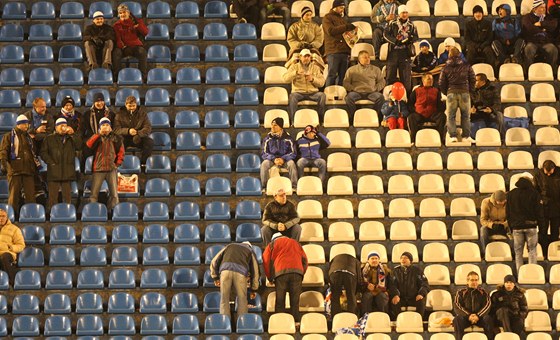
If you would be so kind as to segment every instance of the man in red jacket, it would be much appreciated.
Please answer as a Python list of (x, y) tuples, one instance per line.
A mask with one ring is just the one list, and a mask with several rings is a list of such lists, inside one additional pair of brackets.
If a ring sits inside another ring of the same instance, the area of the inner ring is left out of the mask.
[(427, 73), (422, 76), (422, 86), (418, 87), (411, 93), (409, 101), (409, 110), (408, 123), (410, 134), (414, 141), (416, 140), (416, 134), (426, 123), (433, 124), (439, 133), (441, 141), (445, 140), (446, 119), (445, 110), (445, 104), (442, 100), (441, 91), (437, 88), (433, 86), (433, 76)]
[(263, 264), (266, 276), (268, 280), (275, 283), (276, 293), (275, 312), (285, 312), (285, 301), (286, 293), (289, 292), (290, 298), (290, 313), (296, 322), (300, 322), (299, 305), (299, 299), (302, 289), (302, 281), (308, 265), (307, 256), (298, 241), (282, 235), (281, 233), (275, 233), (272, 238), (272, 242), (267, 245), (263, 254)]
[(118, 7), (118, 12), (119, 20), (112, 26), (115, 32), (116, 42), (116, 48), (113, 49), (113, 73), (116, 80), (121, 67), (121, 61), (122, 57), (136, 57), (139, 61), (139, 68), (142, 73), (143, 78), (145, 79), (147, 74), (147, 53), (143, 43), (143, 37), (148, 34), (148, 29), (142, 19), (133, 17), (128, 8), (125, 4), (120, 4)]

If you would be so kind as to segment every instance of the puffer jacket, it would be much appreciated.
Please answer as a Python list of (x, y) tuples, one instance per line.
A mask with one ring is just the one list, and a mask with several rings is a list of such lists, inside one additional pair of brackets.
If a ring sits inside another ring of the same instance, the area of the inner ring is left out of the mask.
[[(292, 93), (315, 93), (319, 91), (319, 88), (325, 84), (325, 78), (320, 68), (313, 62), (309, 62), (306, 66), (302, 62), (298, 62), (291, 65), (286, 73), (284, 73), (282, 77), (285, 82), (290, 82), (292, 85)], [(310, 81), (306, 80), (306, 76), (303, 74), (311, 74), (313, 79)]]
[(506, 213), (508, 222), (511, 229), (524, 229), (535, 228), (539, 225), (544, 225), (543, 208), (539, 193), (533, 184), (531, 180), (525, 177), (521, 177), (515, 184), (516, 188), (507, 193)]
[(24, 238), (21, 231), (19, 227), (11, 223), (12, 222), (8, 219), (5, 225), (0, 228), (0, 254), (6, 253), (6, 252), (10, 253), (15, 261), (17, 257), (17, 254), (23, 251), (25, 247), (25, 243)]
[(136, 129), (139, 137), (148, 137), (152, 131), (152, 127), (147, 114), (146, 109), (139, 107), (131, 114), (123, 105), (117, 113), (115, 117), (113, 130), (115, 134), (123, 136), (129, 136), (129, 129), (132, 128)]
[(95, 154), (92, 165), (92, 170), (95, 172), (105, 172), (114, 170), (120, 166), (124, 159), (124, 155), (125, 151), (123, 142), (121, 137), (112, 133), (107, 136), (101, 136), (99, 133), (94, 135), (86, 142), (86, 146), (96, 153)]
[(496, 18), (492, 23), (492, 29), (494, 33), (494, 38), (502, 42), (509, 41), (513, 42), (520, 35), (521, 31), (521, 26), (518, 18), (511, 16), (511, 7), (507, 4), (502, 4), (501, 7), (505, 10), (507, 14), (504, 18)]
[(483, 227), (491, 228), (494, 223), (504, 224), (504, 226), (508, 226), (506, 215), (506, 205), (501, 206), (497, 206), (494, 194), (493, 193), (490, 197), (484, 198), (481, 204), (481, 211), (480, 222)]
[[(144, 45), (141, 38), (148, 34), (148, 29), (143, 20), (139, 18), (135, 19), (131, 17), (125, 21), (119, 20), (113, 25), (115, 36), (116, 43), (118, 48), (122, 49), (126, 47), (131, 47), (142, 46)], [(137, 28), (133, 26), (138, 25)]]
[(71, 181), (76, 179), (75, 162), (76, 151), (80, 151), (82, 142), (77, 133), (70, 135), (61, 135), (57, 133), (53, 133), (46, 138), (41, 149), (41, 156), (47, 165), (48, 166), (47, 177), (47, 181)]
[(262, 221), (263, 225), (272, 229), (277, 230), (278, 228), (278, 223), (283, 223), (288, 230), (293, 226), (299, 223), (300, 219), (297, 212), (296, 207), (291, 201), (287, 200), (287, 202), (283, 205), (279, 203), (275, 200), (273, 200), (266, 205), (263, 214)]
[(281, 158), (285, 161), (293, 160), (297, 157), (295, 143), (291, 136), (285, 131), (283, 131), (281, 136), (270, 133), (263, 139), (263, 143), (261, 155), (263, 160), (268, 160), (272, 161), (276, 158)]
[(404, 299), (414, 299), (418, 295), (426, 297), (430, 289), (428, 283), (426, 276), (423, 273), (422, 269), (414, 265), (407, 267), (400, 265), (394, 268), (393, 272), (399, 296)]
[(481, 119), (491, 118), (490, 115), (495, 114), (499, 111), (501, 111), (501, 105), (500, 96), (495, 86), (488, 80), (487, 80), (485, 85), (471, 92), (471, 105), (477, 108), (482, 107), (488, 107), (492, 109), (492, 112), (488, 113), (477, 111), (477, 113), (471, 115), (471, 121)]
[(339, 14), (331, 10), (324, 17), (322, 23), (324, 34), (325, 55), (341, 53), (350, 55), (350, 48), (345, 41), (342, 35), (345, 32), (355, 29), (354, 25), (346, 22), (346, 20)]
[(522, 319), (525, 319), (528, 313), (528, 307), (526, 298), (524, 294), (525, 290), (516, 286), (514, 288), (511, 292), (508, 292), (503, 285), (498, 285), (496, 291), (492, 294), (491, 299), (493, 315), (499, 308), (507, 308), (511, 314)]
[(321, 159), (322, 157), (319, 152), (321, 150), (327, 148), (330, 144), (330, 140), (323, 134), (318, 132), (315, 139), (310, 139), (302, 135), (297, 141), (298, 148), (301, 158), (310, 159)]
[(283, 236), (274, 239), (271, 243), (268, 244), (263, 253), (263, 265), (266, 276), (270, 281), (274, 282), (275, 279), (284, 274), (295, 273), (301, 275), (303, 278), (308, 266), (308, 259), (301, 245), (296, 240)]
[(456, 56), (448, 59), (441, 73), (439, 81), (439, 86), (442, 93), (446, 95), (449, 93), (465, 93), (472, 92), (475, 88), (475, 75), (471, 66), (462, 60), (460, 56)]
[(467, 316), (471, 314), (475, 314), (481, 319), (490, 311), (491, 303), (490, 297), (486, 291), (480, 287), (475, 289), (466, 287), (460, 290), (456, 293), (454, 301), (454, 310), (457, 316)]
[(302, 20), (290, 25), (287, 35), (287, 40), (290, 47), (290, 51), (292, 52), (298, 49), (307, 48), (314, 49), (318, 50), (323, 44), (324, 40), (324, 33), (320, 26), (316, 23), (312, 21), (308, 23)]

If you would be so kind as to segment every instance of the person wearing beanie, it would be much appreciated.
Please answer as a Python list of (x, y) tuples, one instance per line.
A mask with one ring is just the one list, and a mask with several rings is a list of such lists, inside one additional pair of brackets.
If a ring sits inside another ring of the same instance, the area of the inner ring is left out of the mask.
[(136, 147), (142, 149), (140, 160), (142, 165), (146, 164), (147, 159), (151, 156), (154, 142), (150, 136), (152, 130), (152, 126), (145, 109), (137, 104), (139, 101), (133, 96), (128, 96), (125, 100), (125, 105), (120, 108), (115, 117), (114, 122), (114, 130), (115, 134), (122, 136), (125, 148), (130, 147)]
[(473, 65), (481, 60), (485, 63), (489, 64), (494, 67), (497, 67), (495, 55), (491, 46), (493, 39), (492, 23), (484, 17), (483, 8), (479, 5), (473, 6), (473, 18), (467, 21), (465, 31), (466, 55), (468, 63)]
[(54, 132), (55, 119), (52, 113), (48, 111), (46, 101), (40, 97), (35, 97), (32, 103), (32, 109), (23, 113), (29, 121), (29, 127), (27, 131), (33, 140), (35, 149), (37, 153), (40, 153), (42, 144), (45, 138), (50, 134)]
[(93, 154), (92, 169), (92, 174), (90, 202), (97, 202), (102, 183), (106, 179), (109, 189), (108, 200), (106, 205), (108, 209), (113, 209), (119, 202), (118, 192), (117, 169), (124, 160), (125, 148), (123, 144), (122, 137), (114, 133), (109, 119), (105, 117), (100, 119), (98, 131), (86, 141), (86, 146), (90, 149)]
[(380, 0), (373, 6), (371, 14), (371, 19), (373, 30), (372, 35), (374, 50), (375, 57), (378, 61), (380, 57), (380, 51), (381, 47), (384, 42), (383, 33), (385, 29), (391, 21), (397, 19), (398, 15), (398, 7), (403, 4), (396, 0)]
[(422, 76), (422, 85), (414, 89), (411, 94), (408, 103), (409, 115), (407, 119), (408, 126), (412, 140), (416, 142), (416, 137), (417, 133), (420, 129), (424, 128), (426, 123), (433, 124), (438, 132), (442, 143), (445, 141), (446, 127), (445, 104), (442, 98), (441, 92), (438, 88), (433, 86), (433, 77), (431, 73), (424, 73)]
[(498, 285), (495, 292), (491, 296), (491, 300), (492, 308), (491, 315), (494, 315), (494, 325), (503, 328), (505, 332), (512, 332), (517, 334), (524, 339), (524, 321), (528, 314), (528, 304), (525, 295), (525, 290), (516, 285), (516, 278), (512, 275), (505, 275), (503, 285)]
[(75, 109), (75, 101), (71, 96), (67, 96), (62, 99), (60, 112), (54, 117), (55, 121), (60, 118), (64, 118), (67, 122), (68, 133), (73, 134), (75, 133), (80, 134), (82, 130), (82, 114)]
[(298, 176), (295, 161), (297, 153), (295, 142), (291, 136), (284, 130), (284, 118), (278, 117), (271, 121), (271, 131), (263, 138), (261, 150), (262, 150), (261, 157), (263, 160), (260, 167), (260, 177), (263, 190), (266, 189), (267, 183), (270, 177), (272, 171), (277, 175), (280, 168), (287, 169), (289, 178), (294, 189), (297, 187)]
[(484, 198), (481, 203), (480, 225), (481, 223), (480, 232), (480, 240), (482, 252), (484, 252), (488, 244), (492, 241), (501, 241), (508, 240), (508, 234), (510, 234), (509, 227), (506, 216), (506, 204), (507, 196), (505, 192), (501, 190), (497, 190), (488, 197)]
[[(449, 37), (443, 41), (444, 48), (443, 52), (438, 56), (438, 64), (441, 65), (445, 65), (449, 57), (449, 52), (451, 48), (455, 47), (459, 48), (458, 45), (453, 38)], [(461, 60), (465, 63), (467, 62), (466, 58), (462, 52), (460, 52), (460, 56)]]
[[(332, 258), (329, 264), (328, 276), (330, 288), (332, 293), (331, 300), (331, 317), (332, 317), (341, 312), (346, 311), (358, 315), (357, 302), (357, 295), (359, 287), (360, 287), (361, 265), (360, 261), (353, 255), (343, 253), (337, 255)], [(340, 300), (344, 288), (347, 300), (347, 308), (343, 311)]]
[[(93, 95), (93, 103), (91, 107), (82, 114), (80, 137), (81, 136), (85, 143), (92, 136), (98, 132), (99, 128), (99, 122), (101, 118), (107, 118), (113, 123), (116, 114), (106, 105), (104, 96), (102, 92), (98, 92)], [(82, 157), (84, 160), (93, 155), (88, 147), (83, 147)]]
[(326, 177), (326, 172), (327, 164), (325, 159), (321, 155), (319, 151), (327, 148), (331, 144), (329, 139), (322, 133), (318, 131), (316, 127), (309, 125), (305, 127), (302, 135), (296, 142), (298, 147), (300, 158), (297, 162), (298, 173), (300, 178), (304, 176), (304, 172), (305, 168), (318, 168), (318, 175), (322, 183), (325, 183)]
[(496, 86), (490, 81), (485, 73), (477, 73), (475, 76), (475, 89), (471, 93), (471, 106), (470, 110), (471, 130), (471, 138), (474, 139), (478, 130), (484, 128), (492, 128), (498, 130), (502, 140), (505, 136), (504, 123), (504, 118), (501, 109), (501, 104), (500, 93)]
[(71, 183), (76, 180), (75, 162), (75, 158), (82, 145), (82, 141), (78, 133), (68, 126), (65, 118), (58, 118), (55, 123), (55, 132), (47, 137), (44, 142), (44, 146), (41, 151), (41, 157), (48, 167), (47, 175), (48, 197), (47, 212), (54, 205), (58, 203), (58, 192), (61, 191), (62, 195), (62, 203), (71, 203)]
[(511, 15), (511, 8), (509, 4), (500, 4), (497, 8), (498, 17), (493, 20), (492, 24), (492, 28), (494, 35), (494, 39), (492, 43), (492, 48), (496, 56), (497, 64), (500, 65), (506, 62), (519, 63), (521, 62), (521, 53), (524, 42), (520, 37), (521, 31), (521, 23), (517, 17)]
[(325, 53), (329, 67), (325, 86), (336, 85), (342, 85), (344, 76), (348, 67), (348, 61), (351, 50), (343, 36), (344, 33), (356, 30), (356, 26), (348, 22), (344, 17), (345, 4), (344, 0), (334, 0), (332, 9), (323, 17), (322, 23), (322, 27), (324, 34), (324, 45)]
[(462, 339), (465, 329), (474, 325), (482, 327), (489, 340), (493, 340), (495, 334), (493, 328), (493, 320), (490, 314), (491, 306), (491, 302), (489, 294), (480, 286), (481, 282), (481, 278), (477, 272), (472, 271), (467, 274), (466, 282), (468, 287), (457, 290), (454, 299), (454, 310), (456, 315), (453, 321), (455, 339)]
[(287, 195), (284, 189), (278, 189), (274, 194), (274, 200), (270, 202), (266, 205), (263, 213), (262, 222), (263, 226), (261, 229), (262, 238), (265, 245), (269, 244), (274, 236), (278, 236), (276, 233), (299, 241), (301, 233), (301, 227), (299, 224), (300, 219), (295, 204), (291, 201), (287, 199)]
[(289, 0), (261, 0), (260, 7), (260, 16), (258, 26), (259, 31), (267, 21), (269, 15), (280, 15), (284, 24), (286, 32), (288, 30), (291, 22), (291, 13)]
[(249, 310), (248, 305), (247, 287), (249, 286), (251, 300), (256, 297), (256, 292), (259, 287), (259, 265), (253, 249), (249, 242), (242, 243), (231, 243), (225, 247), (215, 255), (210, 264), (210, 275), (213, 280), (215, 285), (220, 288), (220, 314), (227, 315), (231, 320), (230, 300), (232, 296), (237, 296), (237, 316), (247, 314)]
[(88, 65), (90, 71), (101, 66), (106, 69), (112, 69), (112, 54), (115, 42), (115, 32), (112, 26), (105, 23), (104, 14), (100, 10), (93, 13), (93, 22), (85, 28), (83, 36), (84, 48)]
[(534, 63), (536, 55), (540, 55), (552, 68), (556, 74), (558, 58), (558, 47), (556, 47), (558, 20), (551, 15), (547, 15), (546, 5), (543, 0), (534, 0), (531, 12), (522, 16), (521, 21), (521, 35), (525, 42), (525, 46), (523, 50), (525, 66), (525, 72), (527, 72), (530, 66)]
[(291, 57), (295, 53), (303, 49), (309, 49), (314, 53), (320, 55), (319, 49), (323, 46), (324, 36), (323, 31), (319, 25), (313, 21), (314, 13), (310, 7), (306, 6), (302, 8), (301, 15), (301, 19), (290, 26), (287, 32), (287, 41), (290, 48), (289, 55)]
[(412, 263), (414, 259), (412, 254), (409, 252), (403, 252), (400, 259), (400, 265), (394, 268), (393, 273), (395, 280), (397, 293), (392, 298), (390, 306), (390, 314), (393, 320), (395, 320), (400, 312), (402, 307), (407, 307), (412, 306), (416, 308), (416, 312), (420, 314), (423, 318), (426, 304), (426, 297), (430, 289), (427, 278), (424, 274), (422, 269)]
[(147, 57), (147, 52), (143, 42), (144, 38), (148, 33), (148, 28), (142, 19), (134, 17), (128, 8), (125, 4), (118, 5), (118, 15), (119, 19), (113, 26), (115, 37), (116, 46), (114, 46), (112, 56), (112, 63), (113, 75), (115, 82), (121, 67), (121, 62), (123, 57), (133, 57), (138, 59), (139, 63), (139, 68), (145, 81), (148, 72)]
[(431, 46), (427, 40), (422, 40), (419, 45), (420, 49), (420, 53), (415, 56), (412, 62), (411, 68), (413, 73), (419, 74), (423, 74), (432, 70), (438, 65), (438, 61), (436, 55), (430, 50)]
[[(535, 186), (540, 195), (543, 204), (544, 224), (545, 228), (539, 228), (539, 243), (546, 255), (549, 244), (559, 240), (560, 226), (560, 170), (556, 170), (557, 167), (554, 161), (550, 159), (546, 159), (543, 163), (541, 168), (535, 169), (533, 175)], [(550, 236), (547, 234), (550, 228)]]
[(391, 270), (384, 264), (382, 264), (379, 253), (373, 251), (368, 254), (366, 263), (361, 272), (362, 279), (362, 284), (365, 288), (362, 294), (361, 307), (361, 315), (372, 312), (380, 312), (389, 313), (388, 302), (398, 293)]

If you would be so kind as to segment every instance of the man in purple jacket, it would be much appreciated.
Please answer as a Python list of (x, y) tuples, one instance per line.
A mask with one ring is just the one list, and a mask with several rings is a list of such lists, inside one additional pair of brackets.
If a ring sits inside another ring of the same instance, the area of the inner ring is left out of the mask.
[(270, 176), (270, 169), (274, 167), (285, 168), (288, 170), (288, 175), (295, 191), (297, 184), (298, 178), (296, 165), (294, 161), (296, 157), (296, 149), (294, 140), (283, 128), (284, 120), (280, 116), (271, 121), (271, 131), (264, 137), (262, 144), (262, 151), (261, 156), (263, 160), (260, 170), (260, 176), (262, 185), (265, 190)]

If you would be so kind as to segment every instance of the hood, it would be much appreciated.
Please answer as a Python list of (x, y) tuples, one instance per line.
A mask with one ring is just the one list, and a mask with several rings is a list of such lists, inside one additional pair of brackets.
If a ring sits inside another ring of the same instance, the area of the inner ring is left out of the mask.
[(502, 4), (496, 8), (496, 12), (498, 12), (499, 9), (502, 8), (506, 11), (506, 15), (508, 18), (511, 14), (511, 8), (509, 4)]
[(522, 177), (516, 182), (515, 186), (518, 188), (523, 189), (528, 189), (533, 187), (533, 183), (532, 180), (526, 177)]

